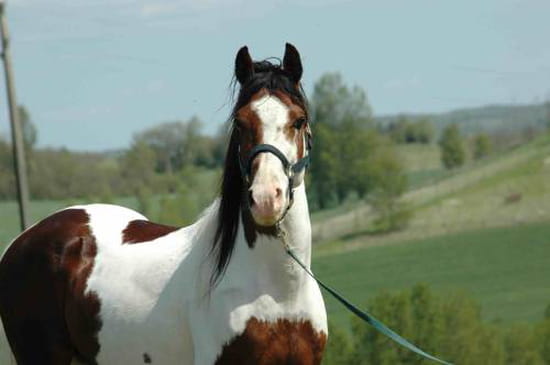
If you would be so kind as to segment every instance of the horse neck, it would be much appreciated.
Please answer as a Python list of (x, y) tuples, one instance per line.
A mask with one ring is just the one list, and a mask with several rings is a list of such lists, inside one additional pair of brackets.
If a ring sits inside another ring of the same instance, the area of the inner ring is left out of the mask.
[[(283, 300), (289, 300), (300, 294), (300, 289), (304, 284), (306, 277), (304, 271), (295, 264), (286, 252), (280, 239), (271, 235), (257, 234), (253, 247), (249, 247), (243, 232), (243, 225), (241, 220), (234, 253), (225, 276), (223, 282), (254, 288), (264, 292), (270, 291), (270, 295), (276, 296)], [(311, 260), (311, 229), (304, 183), (295, 188), (293, 205), (288, 211), (281, 225), (287, 235), (289, 244), (298, 257), (309, 267)]]

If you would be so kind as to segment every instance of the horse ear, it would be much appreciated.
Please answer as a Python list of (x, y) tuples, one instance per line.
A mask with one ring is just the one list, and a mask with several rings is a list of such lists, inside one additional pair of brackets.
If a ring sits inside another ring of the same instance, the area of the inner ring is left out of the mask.
[(247, 46), (243, 46), (238, 52), (236, 56), (235, 65), (235, 75), (238, 81), (241, 85), (247, 82), (251, 78), (254, 73), (254, 66), (253, 61), (249, 53)]
[(299, 82), (302, 76), (303, 70), (301, 61), (300, 56), (296, 48), (290, 43), (286, 43), (284, 56), (283, 61), (283, 69), (289, 73), (293, 81), (297, 83)]

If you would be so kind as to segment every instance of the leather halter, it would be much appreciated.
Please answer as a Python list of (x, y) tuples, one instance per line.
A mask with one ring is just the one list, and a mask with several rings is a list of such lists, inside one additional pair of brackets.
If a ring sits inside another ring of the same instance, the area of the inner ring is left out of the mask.
[(276, 156), (281, 162), (283, 166), (283, 170), (288, 179), (288, 195), (289, 203), (285, 212), (280, 220), (283, 219), (293, 203), (293, 198), (294, 190), (299, 184), (296, 183), (295, 177), (309, 166), (310, 162), (311, 138), (307, 132), (305, 136), (307, 155), (299, 159), (296, 163), (291, 164), (286, 157), (276, 146), (269, 144), (259, 144), (252, 148), (244, 164), (239, 153), (238, 158), (241, 174), (248, 186), (250, 183), (250, 178), (252, 167), (252, 162), (257, 155), (261, 153), (270, 153)]

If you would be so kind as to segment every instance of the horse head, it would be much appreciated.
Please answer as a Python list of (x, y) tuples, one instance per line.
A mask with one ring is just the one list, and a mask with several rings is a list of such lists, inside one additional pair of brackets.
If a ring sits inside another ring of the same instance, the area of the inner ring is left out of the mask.
[(281, 220), (292, 203), (293, 189), (303, 181), (304, 172), (308, 159), (308, 141), (310, 137), (307, 106), (300, 84), (302, 73), (302, 66), (299, 54), (295, 47), (287, 43), (282, 65), (275, 65), (267, 61), (253, 63), (246, 46), (241, 48), (237, 54), (235, 65), (235, 76), (241, 87), (238, 101), (233, 114), (234, 132), (239, 135), (238, 160), (247, 193), (244, 200), (256, 224), (269, 227)]
[(274, 235), (275, 225), (281, 221), (292, 205), (294, 189), (303, 183), (305, 169), (308, 164), (311, 139), (307, 101), (300, 83), (303, 70), (299, 53), (293, 45), (287, 43), (283, 60), (277, 64), (271, 60), (253, 61), (246, 46), (242, 47), (237, 53), (235, 61), (235, 78), (239, 88), (237, 99), (231, 114), (231, 135), (226, 155), (219, 211), (219, 222), (215, 238), (214, 247), (218, 254), (217, 270), (213, 277), (214, 281), (221, 276), (231, 256), (241, 214), (243, 219), (246, 237), (249, 245), (253, 245), (257, 232)]

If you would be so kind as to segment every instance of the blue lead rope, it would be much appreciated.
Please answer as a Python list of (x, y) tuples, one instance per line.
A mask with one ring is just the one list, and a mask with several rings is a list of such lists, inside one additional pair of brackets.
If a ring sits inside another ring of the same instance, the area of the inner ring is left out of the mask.
[(313, 273), (303, 264), (291, 250), (286, 242), (283, 234), (283, 243), (286, 251), (308, 274), (311, 277), (322, 287), (327, 291), (349, 310), (364, 321), (370, 324), (377, 330), (399, 344), (412, 351), (426, 358), (442, 364), (452, 365), (452, 364), (425, 352), (393, 331), (366, 311), (362, 310), (347, 300), (335, 290), (330, 287), (315, 277)]

